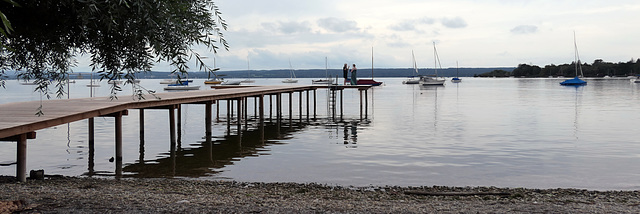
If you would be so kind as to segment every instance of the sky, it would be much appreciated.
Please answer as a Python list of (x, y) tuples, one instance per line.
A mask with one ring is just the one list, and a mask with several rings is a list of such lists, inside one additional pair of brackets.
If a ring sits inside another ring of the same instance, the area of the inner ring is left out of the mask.
[[(457, 61), (460, 67), (515, 67), (519, 64), (545, 65), (571, 63), (574, 59), (574, 31), (580, 59), (591, 64), (596, 58), (609, 62), (626, 62), (640, 57), (640, 28), (637, 23), (640, 19), (640, 4), (635, 0), (451, 0), (443, 1), (421, 0), (214, 0), (229, 26), (228, 30), (222, 33), (231, 46), (229, 51), (221, 51), (215, 55), (216, 66), (225, 71), (239, 70), (300, 69), (325, 68), (325, 63), (329, 68), (340, 69), (344, 63), (357, 64), (357, 68), (371, 68), (372, 64), (376, 68), (412, 68), (412, 50), (414, 54), (417, 66), (421, 68), (433, 68), (435, 64), (434, 55), (434, 42), (442, 68), (455, 67)], [(200, 54), (209, 57), (206, 61), (213, 65), (214, 54), (201, 47), (194, 47)], [(167, 63), (160, 63), (152, 70), (169, 70)]]

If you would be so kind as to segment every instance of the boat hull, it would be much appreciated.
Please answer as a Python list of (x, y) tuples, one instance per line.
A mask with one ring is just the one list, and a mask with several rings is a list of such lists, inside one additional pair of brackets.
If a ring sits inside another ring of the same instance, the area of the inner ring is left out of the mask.
[(331, 80), (319, 79), (321, 80), (312, 80), (312, 84), (330, 84), (334, 82)]
[(582, 80), (577, 77), (575, 77), (575, 78), (567, 80), (564, 81), (560, 83), (560, 85), (571, 86), (577, 86), (586, 85), (587, 83), (587, 82)]
[(220, 80), (206, 80), (205, 82), (204, 80), (204, 84), (220, 84), (224, 82)]
[(192, 86), (168, 86), (163, 89), (165, 90), (199, 90), (200, 86), (198, 85), (194, 85)]
[(408, 79), (404, 81), (403, 80), (403, 84), (419, 84), (420, 82), (420, 80), (418, 79)]
[(379, 82), (372, 79), (358, 79), (356, 83), (358, 85), (365, 85), (378, 86), (382, 84), (384, 82)]

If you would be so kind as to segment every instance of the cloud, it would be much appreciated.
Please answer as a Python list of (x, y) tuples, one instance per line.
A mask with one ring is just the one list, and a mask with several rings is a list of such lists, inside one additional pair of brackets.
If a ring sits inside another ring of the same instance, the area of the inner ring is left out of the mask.
[(343, 32), (353, 31), (357, 31), (361, 30), (357, 27), (357, 22), (353, 21), (336, 18), (331, 17), (329, 18), (323, 18), (318, 20), (317, 22), (318, 26), (328, 31), (333, 32)]
[(455, 17), (453, 18), (443, 18), (442, 17), (441, 22), (445, 27), (450, 28), (463, 28), (467, 26), (467, 24), (465, 20), (460, 17)]
[(405, 20), (399, 23), (389, 26), (389, 29), (397, 31), (416, 31), (420, 32), (417, 27), (421, 26), (422, 25), (430, 25), (435, 23), (435, 19), (424, 17), (426, 18)]
[(282, 22), (272, 23), (262, 23), (262, 25), (266, 30), (278, 32), (286, 34), (305, 33), (307, 33), (311, 31), (310, 25), (309, 23), (305, 21), (301, 22), (284, 22), (280, 21)]
[(510, 31), (515, 34), (529, 34), (536, 33), (538, 30), (537, 26), (531, 25), (520, 25), (510, 30)]

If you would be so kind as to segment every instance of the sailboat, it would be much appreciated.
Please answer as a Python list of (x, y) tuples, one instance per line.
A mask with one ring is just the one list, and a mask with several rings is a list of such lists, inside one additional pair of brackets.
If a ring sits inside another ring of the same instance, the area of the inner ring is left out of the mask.
[(93, 75), (95, 73), (92, 71), (91, 75), (91, 79), (89, 84), (85, 85), (88, 87), (100, 87), (100, 84), (96, 82), (95, 84), (94, 81)]
[(371, 75), (371, 79), (357, 79), (356, 85), (365, 85), (378, 86), (382, 84), (383, 82), (376, 81), (373, 79), (374, 75), (373, 62), (373, 46), (372, 49), (372, 60)]
[(420, 81), (418, 77), (417, 79), (416, 77), (417, 76), (419, 76), (418, 70), (416, 62), (415, 57), (413, 50), (412, 51), (413, 67), (415, 71), (415, 76), (411, 77), (403, 82), (403, 84), (419, 84)]
[(217, 76), (214, 72), (214, 76), (213, 80), (211, 77), (211, 73), (216, 71), (220, 70), (220, 68), (216, 68), (216, 59), (214, 56), (213, 60), (214, 60), (213, 68), (209, 73), (208, 71), (208, 76), (207, 80), (204, 81), (204, 84), (220, 84), (224, 81), (220, 79), (218, 79), (218, 74)]
[(291, 62), (289, 59), (290, 71), (290, 78), (288, 79), (283, 80), (282, 83), (297, 83), (298, 81), (297, 79), (293, 79), (297, 77), (295, 77), (295, 73), (291, 64)]
[(578, 69), (580, 72), (580, 76), (584, 76), (581, 68), (579, 56), (577, 46), (575, 34), (575, 30), (574, 32), (574, 49), (575, 55), (574, 53), (575, 63), (575, 69), (576, 75), (573, 79), (569, 79), (564, 81), (560, 83), (561, 85), (570, 86), (582, 86), (587, 84), (587, 82), (583, 80), (580, 79), (578, 75)]
[(444, 85), (445, 80), (443, 79), (439, 79), (438, 76), (437, 71), (439, 66), (441, 68), (440, 62), (439, 61), (439, 57), (437, 53), (437, 48), (436, 50), (435, 42), (433, 42), (434, 52), (435, 73), (434, 77), (428, 76), (421, 76), (420, 79), (420, 84), (424, 86), (437, 85)]
[(192, 82), (192, 80), (188, 80), (188, 73), (187, 76), (185, 80), (184, 81), (180, 80), (175, 80), (177, 81), (173, 84), (169, 84), (166, 88), (165, 86), (164, 90), (198, 90), (200, 87), (200, 85), (189, 85), (190, 82)]
[(241, 83), (254, 83), (255, 81), (250, 79), (250, 68), (249, 59), (247, 56), (247, 63), (248, 67), (247, 74), (248, 74), (247, 79), (241, 81)]
[(312, 80), (312, 84), (331, 84), (333, 83), (333, 79), (328, 78), (328, 61), (326, 56), (325, 59), (325, 79), (320, 79)]
[(462, 81), (458, 76), (459, 74), (458, 69), (459, 71), (458, 67), (458, 63), (456, 60), (456, 77), (452, 78), (451, 82), (455, 83), (459, 83)]

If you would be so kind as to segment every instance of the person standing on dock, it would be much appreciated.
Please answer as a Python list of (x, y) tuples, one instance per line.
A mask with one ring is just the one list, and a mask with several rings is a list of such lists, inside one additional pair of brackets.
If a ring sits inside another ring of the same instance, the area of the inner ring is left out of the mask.
[(356, 85), (357, 83), (356, 77), (357, 75), (357, 69), (355, 64), (353, 64), (353, 68), (351, 70), (351, 85)]
[(345, 84), (346, 85), (348, 77), (349, 68), (347, 63), (345, 63), (343, 67), (343, 76), (344, 80), (343, 84)]

